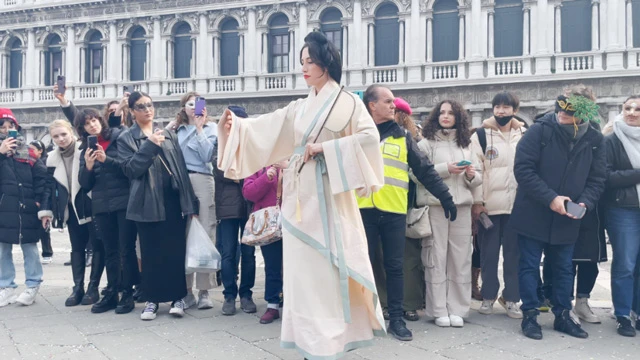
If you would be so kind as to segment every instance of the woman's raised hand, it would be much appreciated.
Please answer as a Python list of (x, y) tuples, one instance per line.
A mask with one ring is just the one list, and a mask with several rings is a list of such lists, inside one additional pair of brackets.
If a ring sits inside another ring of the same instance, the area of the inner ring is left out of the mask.
[(226, 108), (220, 120), (224, 123), (224, 128), (227, 136), (230, 135), (231, 127), (232, 127), (233, 119), (231, 112), (231, 110), (227, 109)]
[(87, 148), (85, 152), (84, 158), (85, 160), (86, 165), (85, 165), (87, 170), (92, 171), (93, 168), (95, 164), (96, 158), (96, 154), (91, 148)]

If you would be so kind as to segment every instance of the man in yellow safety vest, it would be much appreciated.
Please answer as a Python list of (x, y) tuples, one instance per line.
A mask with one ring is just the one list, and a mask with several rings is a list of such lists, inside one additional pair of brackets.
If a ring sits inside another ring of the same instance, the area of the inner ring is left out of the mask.
[(393, 93), (386, 87), (379, 85), (372, 85), (365, 92), (363, 100), (379, 131), (381, 141), (380, 146), (384, 163), (385, 184), (381, 190), (366, 198), (357, 198), (367, 237), (370, 259), (373, 265), (378, 245), (382, 243), (384, 268), (386, 273), (387, 299), (389, 314), (389, 323), (388, 332), (399, 340), (408, 341), (412, 340), (412, 334), (402, 319), (403, 313), (403, 267), (405, 243), (406, 216), (408, 208), (409, 180), (409, 169), (413, 172), (414, 176), (441, 202), (447, 217), (452, 221), (456, 219), (457, 211), (448, 188), (439, 176), (425, 154), (421, 152), (409, 133), (405, 132), (394, 120), (395, 107)]

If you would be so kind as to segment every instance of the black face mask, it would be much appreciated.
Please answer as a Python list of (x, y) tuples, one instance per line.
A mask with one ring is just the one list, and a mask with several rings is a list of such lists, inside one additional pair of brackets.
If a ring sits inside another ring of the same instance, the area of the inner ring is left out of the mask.
[(505, 116), (499, 117), (501, 116), (494, 116), (494, 117), (497, 122), (501, 127), (506, 125), (510, 122), (513, 117), (514, 116)]

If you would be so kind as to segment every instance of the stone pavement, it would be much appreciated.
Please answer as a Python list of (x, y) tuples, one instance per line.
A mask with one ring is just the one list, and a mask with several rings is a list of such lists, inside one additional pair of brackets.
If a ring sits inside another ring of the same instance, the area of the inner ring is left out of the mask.
[[(35, 304), (29, 307), (11, 305), (0, 309), (0, 360), (23, 359), (239, 359), (247, 360), (302, 359), (295, 351), (280, 349), (279, 344), (280, 322), (262, 326), (258, 321), (259, 316), (267, 307), (263, 300), (264, 280), (262, 258), (258, 255), (259, 264), (254, 297), (258, 306), (258, 314), (250, 315), (240, 312), (234, 317), (221, 316), (220, 311), (223, 298), (219, 287), (212, 294), (216, 306), (211, 310), (188, 310), (186, 318), (176, 319), (168, 316), (168, 304), (161, 305), (157, 320), (145, 323), (138, 318), (143, 304), (138, 304), (134, 312), (124, 315), (110, 313), (95, 315), (85, 306), (66, 308), (64, 302), (72, 285), (70, 268), (62, 265), (69, 257), (70, 246), (66, 234), (53, 231), (54, 263), (44, 266), (45, 274), (44, 282)], [(344, 360), (436, 359), (638, 359), (640, 352), (640, 338), (624, 338), (616, 334), (615, 323), (609, 316), (609, 264), (601, 264), (601, 274), (593, 296), (593, 304), (602, 307), (596, 310), (603, 320), (601, 325), (584, 325), (591, 336), (586, 340), (570, 338), (552, 330), (553, 316), (545, 313), (540, 319), (545, 337), (543, 341), (528, 340), (519, 333), (519, 321), (508, 319), (499, 305), (494, 315), (484, 317), (473, 310), (463, 329), (439, 328), (424, 320), (407, 324), (414, 333), (414, 341), (403, 343), (389, 337), (376, 340), (375, 346), (349, 353)], [(16, 282), (21, 284), (25, 279), (19, 247), (13, 247), (18, 276)], [(474, 302), (473, 307), (477, 309), (480, 303)]]

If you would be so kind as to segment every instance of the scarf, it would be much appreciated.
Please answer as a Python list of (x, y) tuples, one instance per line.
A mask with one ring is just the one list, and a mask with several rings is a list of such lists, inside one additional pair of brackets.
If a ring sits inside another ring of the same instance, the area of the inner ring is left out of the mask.
[[(17, 145), (15, 149), (11, 150), (7, 153), (7, 157), (13, 157), (16, 161), (29, 164), (32, 167), (38, 159), (34, 151), (28, 145), (24, 140), (24, 138), (22, 135), (18, 135), (16, 143)], [(0, 144), (7, 138), (7, 134), (0, 134)]]
[[(614, 133), (621, 142), (633, 168), (636, 169), (640, 169), (640, 127), (633, 127), (628, 125), (619, 117), (613, 124)], [(640, 202), (640, 183), (636, 184), (636, 188), (639, 200)]]

